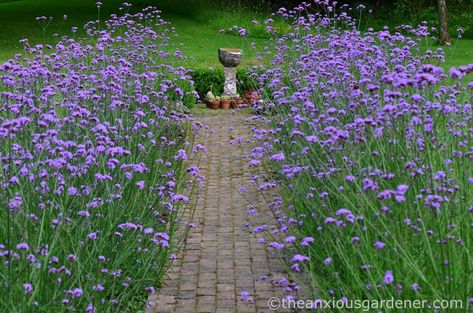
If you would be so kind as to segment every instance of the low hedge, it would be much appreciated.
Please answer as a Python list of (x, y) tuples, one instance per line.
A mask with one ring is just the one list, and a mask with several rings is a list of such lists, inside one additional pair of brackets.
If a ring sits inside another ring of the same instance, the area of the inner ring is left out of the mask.
[[(219, 69), (207, 68), (200, 68), (192, 71), (191, 74), (195, 89), (198, 93), (201, 100), (205, 98), (206, 93), (211, 89), (214, 95), (222, 95), (224, 90), (224, 75), (223, 68)], [(246, 91), (253, 90), (257, 88), (257, 84), (255, 79), (249, 75), (248, 69), (242, 67), (237, 69), (237, 91), (240, 95), (244, 95)]]

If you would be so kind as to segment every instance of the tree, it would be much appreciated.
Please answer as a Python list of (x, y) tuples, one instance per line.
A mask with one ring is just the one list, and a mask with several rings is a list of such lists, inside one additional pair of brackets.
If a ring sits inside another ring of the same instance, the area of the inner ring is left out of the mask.
[(439, 17), (440, 25), (440, 43), (441, 45), (445, 45), (450, 43), (448, 29), (448, 16), (447, 5), (446, 0), (438, 0)]

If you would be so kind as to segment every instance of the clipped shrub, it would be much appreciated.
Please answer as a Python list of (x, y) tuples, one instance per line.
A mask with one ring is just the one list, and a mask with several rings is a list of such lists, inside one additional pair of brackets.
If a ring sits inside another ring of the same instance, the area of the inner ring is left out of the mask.
[[(201, 100), (204, 98), (206, 93), (210, 90), (216, 95), (220, 95), (223, 94), (224, 88), (224, 76), (223, 69), (203, 68), (199, 68), (201, 69), (196, 69), (191, 72), (191, 76), (194, 83), (194, 87)], [(248, 90), (252, 90), (257, 88), (257, 83), (255, 78), (250, 75), (247, 68), (242, 67), (237, 69), (237, 77), (238, 81), (237, 86), (237, 92), (242, 95)]]

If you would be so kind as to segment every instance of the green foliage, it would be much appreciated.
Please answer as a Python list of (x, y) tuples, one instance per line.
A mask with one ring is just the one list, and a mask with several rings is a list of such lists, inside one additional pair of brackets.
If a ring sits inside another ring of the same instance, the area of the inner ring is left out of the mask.
[[(224, 88), (224, 76), (223, 69), (203, 68), (192, 70), (191, 75), (194, 82), (194, 87), (198, 94), (201, 99), (203, 99), (208, 91), (211, 89), (214, 95), (219, 95), (223, 94)], [(246, 68), (242, 67), (237, 69), (237, 90), (239, 94), (243, 95), (246, 91), (255, 89), (257, 88), (256, 79), (250, 76)]]
[(211, 89), (214, 95), (219, 95), (223, 93), (224, 85), (224, 77), (223, 70), (207, 69), (202, 68), (200, 69), (196, 69), (192, 71), (191, 75), (194, 82), (194, 87), (198, 94), (201, 99), (203, 99), (208, 91)]
[(181, 80), (178, 84), (179, 88), (183, 90), (182, 104), (188, 108), (193, 108), (197, 100), (197, 96), (194, 91), (195, 91), (194, 87), (191, 80), (185, 79), (187, 80)]
[[(374, 11), (369, 18), (368, 26), (376, 29), (380, 29), (386, 25), (392, 27), (403, 24), (417, 25), (425, 20), (429, 24), (427, 25), (439, 28), (439, 21), (437, 4), (437, 0), (418, 0), (414, 1), (406, 0), (392, 0), (388, 1), (361, 1)], [(464, 29), (463, 38), (473, 39), (473, 0), (447, 0), (449, 15), (449, 29), (450, 35), (454, 40), (457, 36), (457, 29)], [(346, 1), (352, 3), (354, 1)], [(435, 36), (439, 35), (435, 32)]]

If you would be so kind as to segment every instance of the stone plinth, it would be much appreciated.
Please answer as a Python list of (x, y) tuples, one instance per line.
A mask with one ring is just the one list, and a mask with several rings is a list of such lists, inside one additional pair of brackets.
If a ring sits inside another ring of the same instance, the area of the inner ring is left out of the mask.
[(238, 97), (237, 90), (237, 88), (236, 67), (225, 67), (224, 70), (225, 83), (224, 84), (224, 94), (225, 96), (234, 97)]

